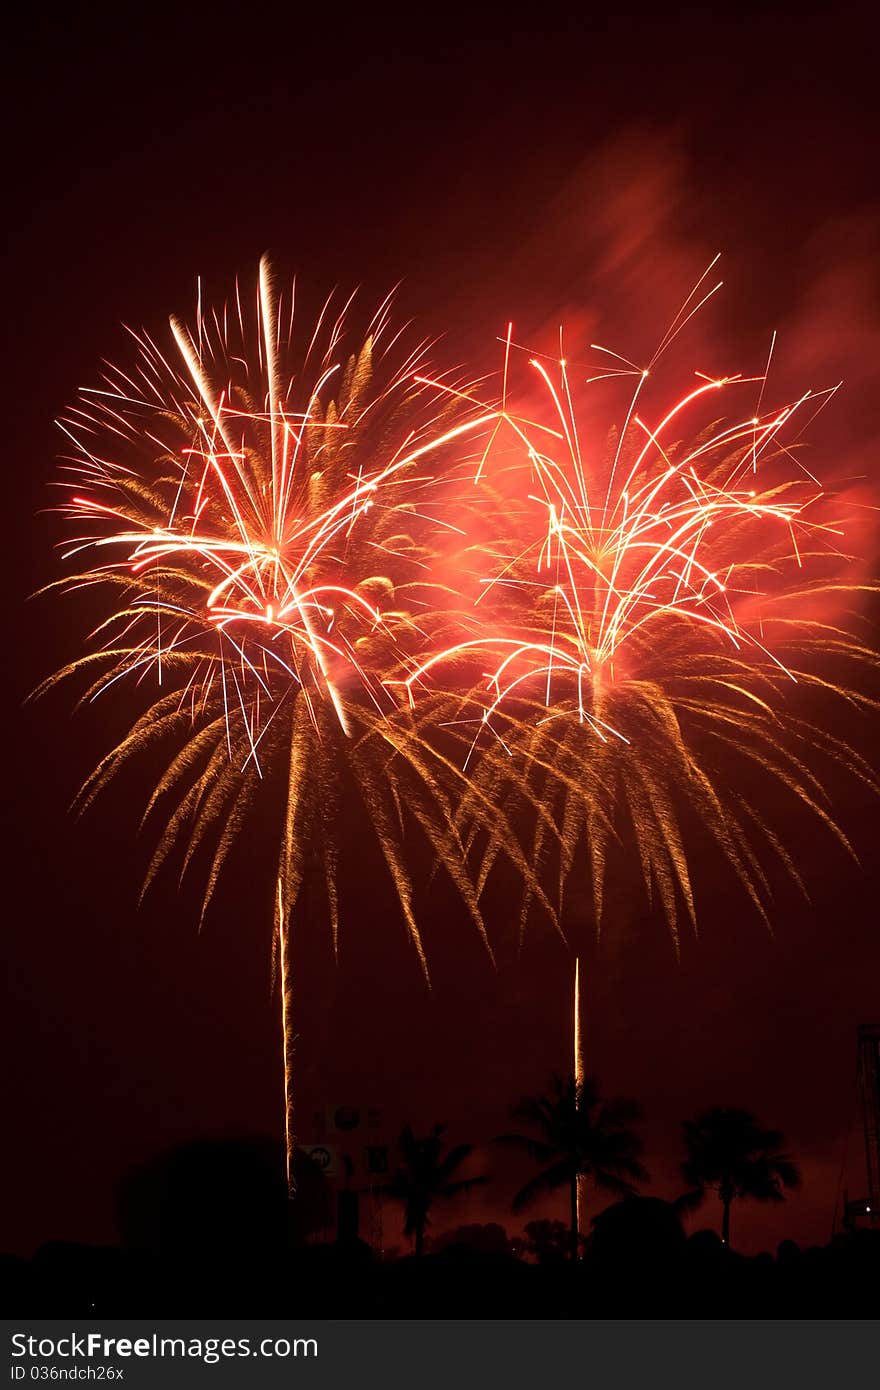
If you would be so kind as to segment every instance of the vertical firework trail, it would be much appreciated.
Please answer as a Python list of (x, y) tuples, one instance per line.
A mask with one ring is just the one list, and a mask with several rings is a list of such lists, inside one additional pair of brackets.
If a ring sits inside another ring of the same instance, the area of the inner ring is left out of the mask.
[[(580, 958), (576, 956), (575, 962), (573, 997), (573, 1071), (576, 1109), (582, 1104), (585, 1073), (585, 1061), (583, 1023), (583, 1009), (580, 980)], [(579, 1173), (577, 1177), (577, 1229), (579, 1234), (583, 1234), (583, 1215), (586, 1209), (586, 1174)]]
[(294, 1042), (290, 1029), (289, 1012), (291, 1000), (291, 983), (289, 974), (287, 933), (285, 928), (283, 883), (279, 873), (277, 884), (277, 944), (281, 1006), (281, 1025), (284, 1095), (285, 1168), (288, 1192), (292, 1197), (295, 1190), (293, 1167), (293, 1158), (295, 1142), (292, 1130), (292, 1062)]

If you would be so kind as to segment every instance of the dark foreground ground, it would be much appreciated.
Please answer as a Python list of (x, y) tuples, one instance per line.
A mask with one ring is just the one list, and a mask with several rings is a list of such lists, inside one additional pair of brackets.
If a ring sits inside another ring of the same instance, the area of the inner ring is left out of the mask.
[[(218, 1238), (197, 1249), (184, 1242), (161, 1253), (60, 1243), (45, 1245), (31, 1261), (0, 1256), (0, 1303), (8, 1317), (125, 1317), (222, 1316), (392, 1318), (741, 1318), (874, 1318), (880, 1309), (880, 1232), (862, 1231), (838, 1237), (828, 1246), (802, 1250), (788, 1241), (776, 1253), (747, 1258), (723, 1247), (714, 1232), (700, 1231), (686, 1239), (673, 1211), (663, 1203), (637, 1198), (609, 1210), (575, 1268), (560, 1257), (539, 1262), (455, 1245), (440, 1253), (381, 1262), (362, 1242), (314, 1244), (274, 1250), (263, 1240)], [(654, 1211), (638, 1210), (646, 1202)]]
[(54, 1241), (40, 1248), (31, 1260), (0, 1254), (0, 1305), (6, 1317), (136, 1317), (499, 1318), (874, 1318), (880, 1310), (880, 1230), (854, 1230), (825, 1246), (803, 1249), (786, 1240), (775, 1253), (746, 1257), (724, 1246), (713, 1231), (701, 1230), (687, 1238), (676, 1206), (653, 1197), (630, 1197), (607, 1208), (595, 1218), (576, 1265), (565, 1257), (569, 1239), (562, 1223), (540, 1220), (526, 1227), (527, 1240), (513, 1242), (499, 1225), (462, 1227), (436, 1240), (423, 1256), (381, 1257), (358, 1238), (327, 1240), (327, 1229), (345, 1206), (309, 1158), (297, 1151), (295, 1201), (289, 1201), (282, 1157), (272, 1143), (207, 1140), (170, 1152), (128, 1177), (117, 1194), (121, 1245), (110, 1248)]

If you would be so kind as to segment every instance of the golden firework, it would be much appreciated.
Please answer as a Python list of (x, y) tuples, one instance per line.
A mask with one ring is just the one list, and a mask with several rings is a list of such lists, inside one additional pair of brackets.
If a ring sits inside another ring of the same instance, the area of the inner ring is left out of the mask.
[[(276, 825), (281, 806), (274, 913), (280, 953), (287, 1075), (290, 1057), (289, 933), (296, 903), (307, 877), (321, 879), (335, 948), (340, 924), (337, 879), (342, 810), (359, 801), (373, 826), (423, 970), (428, 970), (413, 903), (411, 860), (403, 851), (404, 827), (415, 824), (460, 893), (484, 941), (486, 934), (456, 822), (455, 807), (468, 788), (462, 769), (432, 746), (391, 680), (410, 670), (453, 600), (432, 571), (437, 551), (459, 530), (444, 514), (444, 490), (454, 489), (454, 445), (479, 436), (495, 419), (416, 379), (427, 347), (405, 350), (384, 302), (353, 350), (347, 344), (347, 304), (326, 303), (313, 330), (297, 336), (292, 295), (277, 297), (264, 259), (254, 300), (245, 305), (239, 291), (221, 310), (199, 311), (192, 331), (173, 318), (167, 351), (145, 333), (136, 336), (137, 356), (130, 368), (109, 367), (99, 388), (86, 390), (61, 425), (73, 445), (64, 511), (78, 531), (65, 553), (81, 567), (51, 588), (96, 591), (109, 607), (85, 652), (46, 682), (44, 689), (79, 673), (89, 678), (82, 700), (95, 701), (126, 685), (142, 707), (128, 732), (91, 773), (77, 800), (84, 809), (131, 760), (165, 761), (148, 798), (144, 819), (159, 829), (144, 888), (176, 850), (184, 873), (207, 854), (203, 916), (234, 846), (250, 823)], [(500, 824), (503, 816), (487, 802), (483, 813)], [(292, 1144), (287, 1086), (288, 1154)]]

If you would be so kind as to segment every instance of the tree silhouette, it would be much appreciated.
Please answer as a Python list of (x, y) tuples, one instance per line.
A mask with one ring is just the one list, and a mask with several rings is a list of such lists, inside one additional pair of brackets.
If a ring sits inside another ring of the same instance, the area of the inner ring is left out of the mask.
[(578, 1177), (589, 1177), (597, 1187), (618, 1197), (634, 1195), (634, 1182), (646, 1180), (647, 1174), (640, 1161), (642, 1142), (629, 1126), (641, 1116), (636, 1103), (622, 1099), (601, 1101), (595, 1081), (587, 1078), (578, 1086), (573, 1078), (552, 1077), (549, 1094), (524, 1100), (514, 1111), (514, 1118), (526, 1121), (536, 1133), (501, 1135), (497, 1142), (523, 1148), (545, 1167), (520, 1189), (513, 1201), (513, 1211), (523, 1210), (542, 1194), (568, 1187), (570, 1199), (569, 1251), (571, 1260), (577, 1260), (579, 1242)]
[[(525, 1248), (527, 1253), (540, 1264), (563, 1261), (570, 1255), (571, 1245), (571, 1237), (568, 1223), (562, 1220), (542, 1218), (530, 1221), (525, 1225), (524, 1232), (526, 1240)], [(584, 1237), (580, 1236), (580, 1245), (582, 1250)]]
[(781, 1151), (784, 1136), (776, 1131), (762, 1128), (750, 1112), (732, 1108), (715, 1107), (699, 1114), (694, 1120), (683, 1122), (683, 1134), (688, 1156), (681, 1169), (685, 1179), (693, 1191), (691, 1205), (699, 1205), (709, 1190), (716, 1191), (722, 1204), (722, 1241), (728, 1246), (730, 1235), (730, 1212), (733, 1199), (746, 1198), (767, 1202), (785, 1201), (785, 1191), (798, 1189), (801, 1179), (799, 1168), (789, 1155)]
[(404, 1128), (399, 1138), (398, 1145), (401, 1161), (392, 1177), (381, 1191), (403, 1204), (405, 1216), (404, 1234), (415, 1239), (415, 1255), (422, 1256), (425, 1232), (430, 1223), (430, 1211), (438, 1198), (449, 1199), (487, 1181), (485, 1176), (458, 1178), (453, 1176), (474, 1152), (473, 1144), (460, 1144), (445, 1152), (444, 1125), (435, 1124), (426, 1137), (417, 1137), (409, 1124)]
[(487, 1223), (471, 1223), (455, 1227), (432, 1239), (429, 1244), (430, 1253), (435, 1254), (451, 1250), (464, 1250), (471, 1253), (512, 1256), (516, 1254), (515, 1244), (501, 1225), (493, 1222)]

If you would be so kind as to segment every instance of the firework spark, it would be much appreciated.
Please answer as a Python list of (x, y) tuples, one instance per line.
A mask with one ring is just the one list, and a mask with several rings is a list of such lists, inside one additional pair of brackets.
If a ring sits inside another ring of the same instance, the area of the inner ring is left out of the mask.
[[(748, 789), (755, 769), (776, 779), (845, 843), (814, 763), (827, 754), (872, 785), (871, 768), (850, 745), (800, 715), (794, 697), (805, 690), (863, 709), (872, 705), (850, 679), (876, 656), (834, 615), (860, 588), (849, 579), (843, 526), (831, 517), (828, 497), (792, 451), (794, 429), (833, 392), (809, 393), (780, 408), (764, 409), (767, 376), (702, 378), (652, 421), (645, 408), (651, 371), (594, 345), (598, 365), (574, 368), (564, 356), (528, 359), (545, 399), (531, 425), (503, 405), (490, 444), (507, 430), (507, 473), (528, 481), (509, 494), (508, 515), (519, 514), (506, 543), (488, 558), (479, 603), (485, 613), (481, 633), (433, 652), (404, 681), (413, 701), (425, 685), (462, 666), (483, 674), (473, 691), (478, 710), (462, 709), (457, 728), (466, 741), (472, 784), (532, 821), (529, 855), (536, 866), (555, 849), (559, 907), (579, 849), (587, 851), (597, 924), (601, 919), (609, 855), (629, 827), (649, 898), (655, 891), (674, 933), (681, 904), (696, 922), (683, 819), (700, 819), (764, 916), (771, 884), (754, 844), (763, 839), (800, 884), (795, 860)], [(575, 402), (584, 386), (629, 377), (635, 381), (621, 430), (597, 438), (584, 428)], [(749, 404), (741, 418), (717, 420), (733, 392)], [(707, 405), (713, 413), (684, 444), (692, 417)], [(496, 844), (486, 843), (480, 885), (494, 864)], [(503, 400), (508, 401), (511, 330), (506, 343)], [(671, 327), (674, 335), (694, 310), (693, 295)]]
[(290, 1082), (290, 934), (294, 908), (308, 874), (323, 882), (334, 947), (338, 940), (337, 872), (342, 808), (359, 801), (373, 826), (422, 967), (427, 965), (414, 910), (411, 870), (402, 848), (404, 824), (414, 821), (487, 939), (452, 808), (468, 787), (461, 769), (428, 744), (390, 679), (412, 668), (437, 622), (436, 551), (454, 529), (436, 504), (444, 456), (494, 423), (495, 415), (463, 406), (467, 393), (438, 392), (415, 379), (426, 345), (407, 353), (383, 303), (354, 352), (346, 348), (346, 305), (325, 304), (314, 331), (297, 340), (292, 297), (277, 297), (267, 262), (261, 262), (256, 301), (245, 305), (239, 291), (221, 311), (199, 312), (194, 331), (173, 319), (167, 353), (147, 334), (134, 335), (138, 355), (131, 369), (108, 367), (100, 388), (86, 391), (61, 425), (73, 445), (63, 510), (78, 530), (65, 555), (88, 565), (51, 588), (98, 590), (111, 609), (91, 635), (90, 649), (44, 684), (78, 674), (92, 675), (82, 699), (93, 701), (126, 682), (147, 698), (138, 719), (88, 779), (78, 798), (83, 809), (137, 755), (168, 759), (149, 796), (145, 817), (161, 827), (144, 888), (177, 848), (184, 872), (207, 854), (203, 916), (233, 846), (258, 810), (264, 825), (283, 803), (274, 915), (281, 956), (288, 1160), (292, 1149)]
[[(831, 814), (816, 761), (826, 754), (872, 785), (870, 767), (847, 743), (802, 716), (792, 692), (871, 706), (852, 677), (875, 657), (836, 613), (857, 588), (846, 575), (845, 536), (819, 483), (797, 461), (794, 432), (829, 392), (766, 408), (767, 375), (701, 378), (670, 406), (649, 412), (655, 363), (708, 295), (700, 281), (646, 369), (595, 346), (591, 366), (531, 353), (528, 367), (541, 395), (515, 411), (510, 381), (520, 352), (507, 333), (500, 399), (484, 405), (473, 383), (429, 376), (423, 343), (407, 354), (384, 303), (353, 352), (347, 346), (347, 304), (328, 303), (302, 342), (294, 333), (294, 296), (278, 297), (264, 260), (254, 300), (197, 315), (194, 330), (173, 319), (167, 352), (142, 333), (131, 369), (111, 368), (61, 424), (73, 446), (63, 511), (78, 529), (65, 554), (81, 563), (52, 589), (98, 591), (109, 603), (86, 651), (43, 686), (83, 673), (90, 702), (127, 682), (145, 701), (138, 719), (88, 779), (77, 801), (83, 809), (136, 756), (165, 754), (143, 818), (160, 826), (145, 888), (177, 848), (183, 872), (205, 863), (204, 915), (232, 850), (253, 818), (279, 826), (273, 932), (281, 976), (288, 1165), (292, 1154), (291, 925), (306, 880), (322, 883), (335, 951), (338, 943), (340, 827), (352, 804), (364, 807), (394, 884), (410, 937), (426, 970), (403, 827), (412, 821), (457, 889), (488, 947), (479, 901), (494, 864), (506, 856), (523, 878), (521, 929), (535, 900), (556, 920), (579, 853), (587, 856), (597, 925), (612, 856), (629, 831), (644, 882), (675, 930), (681, 906), (696, 920), (684, 821), (699, 819), (765, 917), (771, 881), (756, 843), (768, 844), (798, 883), (797, 863), (762, 811), (750, 783), (769, 774), (847, 843)], [(633, 380), (621, 430), (600, 437), (577, 405), (584, 387)], [(720, 403), (739, 394), (748, 409), (719, 424)], [(553, 900), (544, 884), (554, 862)]]

